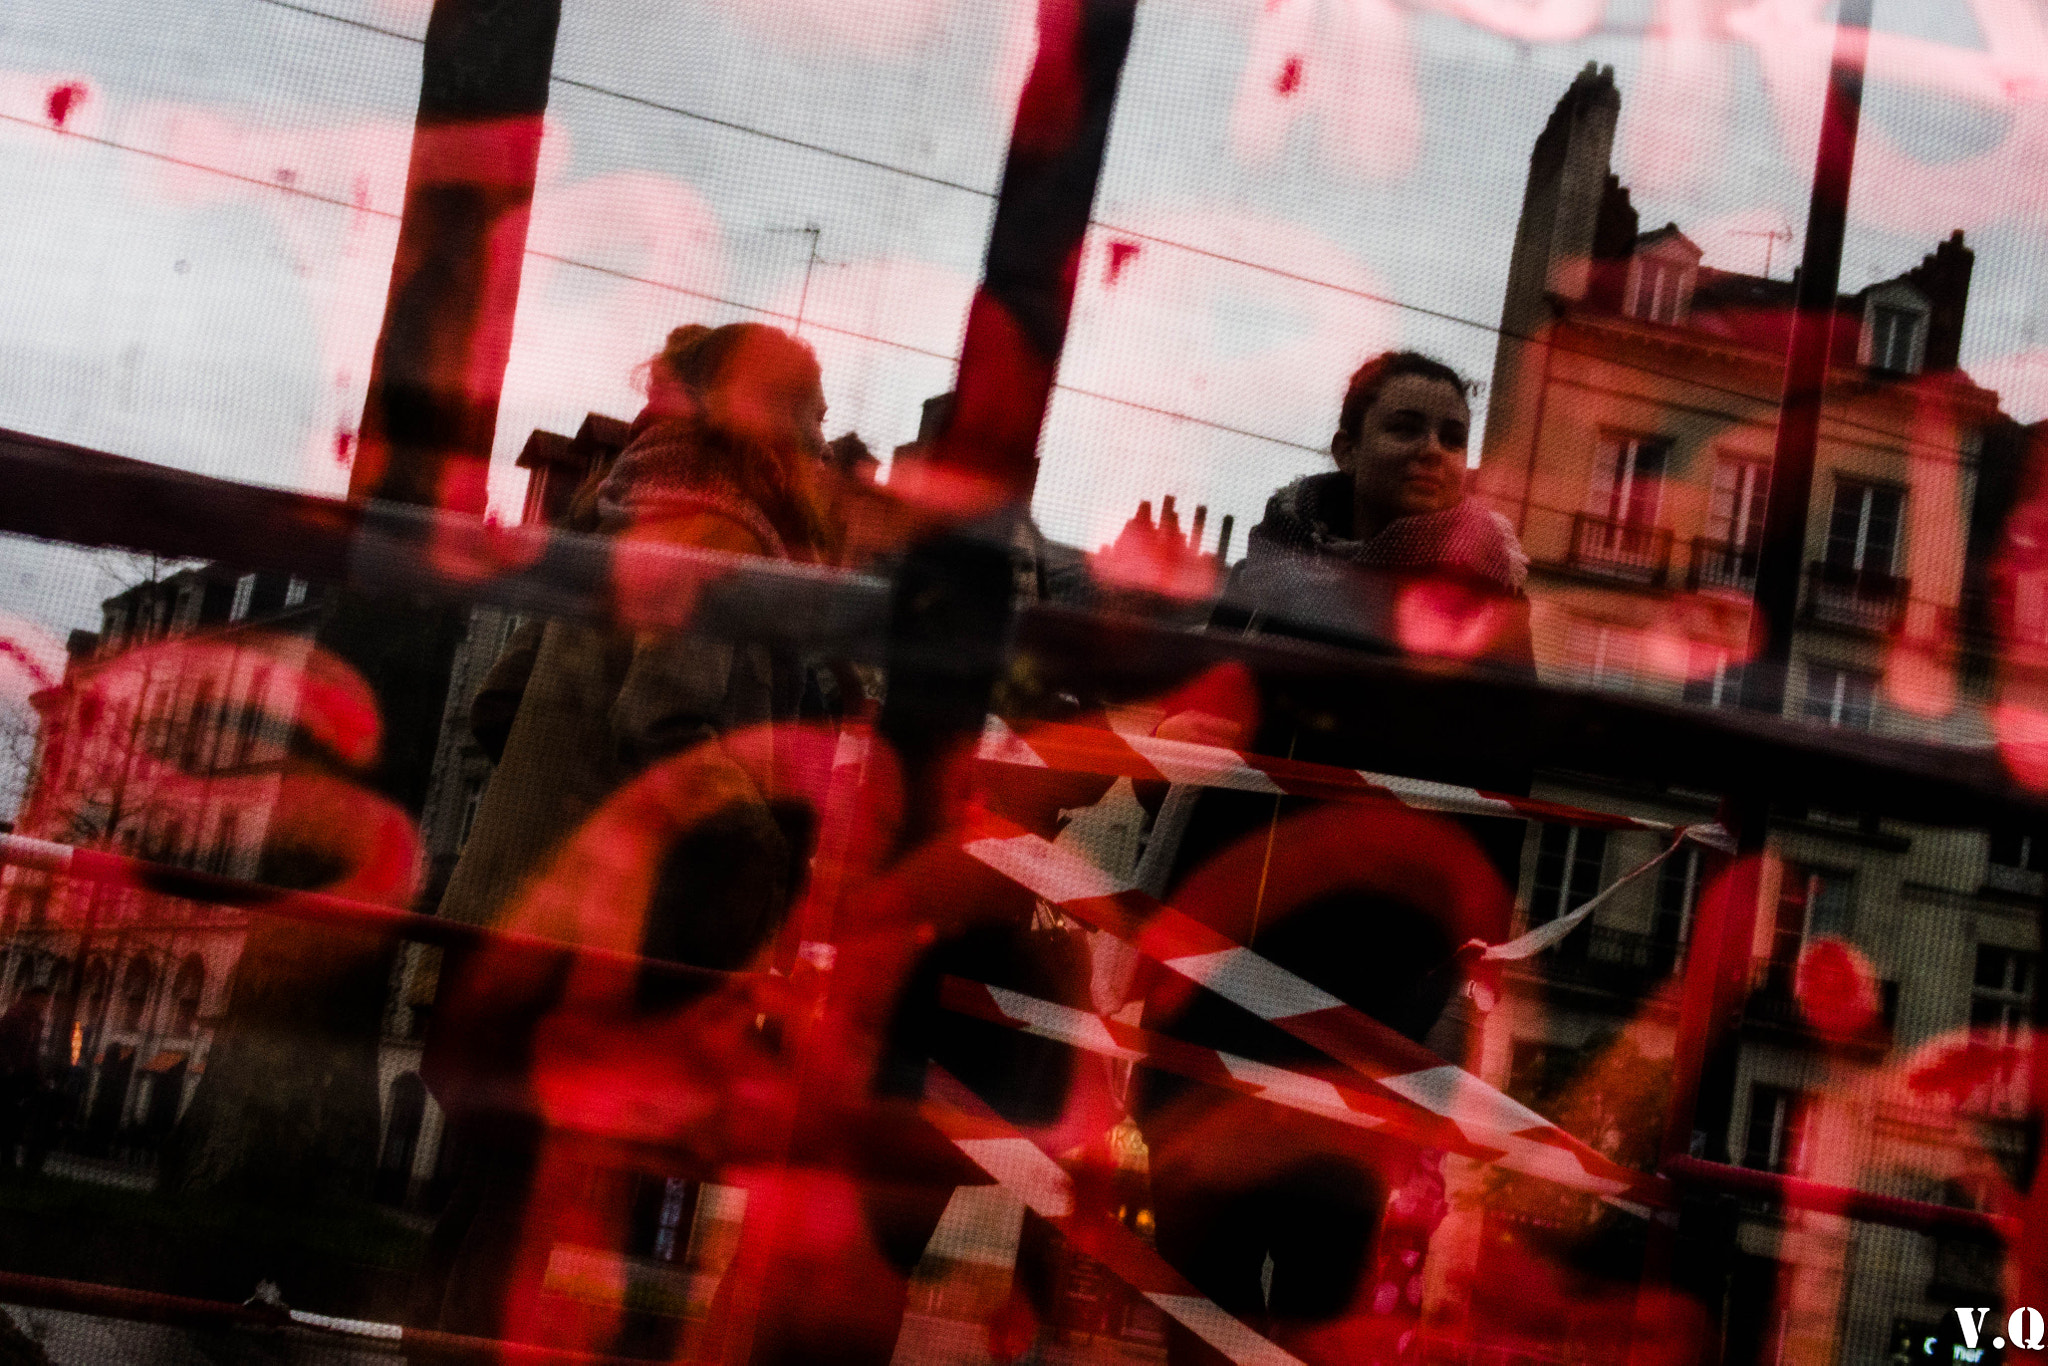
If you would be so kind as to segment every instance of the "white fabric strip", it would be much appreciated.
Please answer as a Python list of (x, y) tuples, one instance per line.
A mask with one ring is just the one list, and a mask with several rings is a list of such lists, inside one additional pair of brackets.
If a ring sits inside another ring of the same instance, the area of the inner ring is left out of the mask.
[(1147, 1292), (1146, 1298), (1217, 1350), (1237, 1366), (1303, 1366), (1299, 1360), (1254, 1332), (1210, 1301), (1199, 1297)]
[(1071, 1181), (1063, 1169), (1031, 1141), (1020, 1136), (982, 1139), (954, 1139), (955, 1146), (1037, 1214), (1054, 1219), (1070, 1216), (1073, 1206)]
[(400, 1325), (333, 1317), (294, 1310), (290, 1310), (290, 1318), (293, 1323), (322, 1330), (387, 1341), (402, 1341), (404, 1331)]
[(1055, 906), (1065, 902), (1114, 895), (1133, 889), (1130, 882), (1116, 878), (1082, 857), (1034, 835), (993, 837), (967, 842), (965, 852)]
[(1232, 1077), (1243, 1083), (1260, 1088), (1261, 1099), (1364, 1128), (1376, 1127), (1384, 1123), (1381, 1118), (1352, 1109), (1336, 1086), (1328, 1081), (1218, 1051), (1214, 1055)]
[(986, 719), (983, 737), (976, 751), (976, 758), (986, 761), (1041, 768), (1049, 767), (1045, 760), (1029, 748), (1001, 718), (990, 714)]
[(1117, 1043), (1100, 1017), (1093, 1013), (1059, 1005), (992, 986), (983, 986), (996, 1004), (1010, 1019), (1020, 1022), (1027, 1032), (1085, 1049), (1101, 1055), (1134, 1062), (1143, 1061), (1147, 1055), (1142, 1051), (1127, 1048)]
[(1172, 783), (1279, 795), (1284, 790), (1268, 776), (1245, 762), (1238, 752), (1229, 749), (1155, 737), (1126, 737), (1124, 741)]
[(1380, 1077), (1378, 1083), (1429, 1111), (1461, 1125), (1508, 1136), (1521, 1131), (1553, 1128), (1551, 1121), (1453, 1065), (1447, 1064), (1415, 1072)]
[(1623, 875), (1612, 884), (1569, 913), (1541, 925), (1508, 942), (1488, 947), (1481, 957), (1486, 961), (1517, 961), (1527, 959), (1561, 941), (1625, 886), (1661, 863), (1680, 847), (1682, 840), (1675, 840), (1660, 852)]
[(70, 846), (12, 834), (0, 834), (0, 863), (60, 874), (67, 873), (71, 867), (73, 850)]
[(1524, 814), (1509, 801), (1481, 794), (1476, 789), (1358, 770), (1358, 775), (1370, 783), (1394, 794), (1405, 804), (1413, 807), (1457, 814), (1492, 815), (1521, 818)]
[(1343, 1006), (1343, 1001), (1244, 947), (1234, 947), (1213, 953), (1163, 960), (1164, 965), (1268, 1021)]

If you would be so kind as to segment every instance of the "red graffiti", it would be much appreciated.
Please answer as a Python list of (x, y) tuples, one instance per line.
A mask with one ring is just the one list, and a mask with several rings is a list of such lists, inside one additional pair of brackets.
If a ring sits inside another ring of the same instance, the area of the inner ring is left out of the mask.
[(1109, 285), (1116, 284), (1126, 264), (1139, 254), (1142, 244), (1126, 240), (1117, 239), (1109, 243), (1105, 283)]
[(80, 82), (68, 82), (54, 87), (48, 92), (44, 108), (51, 123), (60, 129), (64, 128), (69, 118), (76, 108), (84, 102), (89, 93), (88, 87)]

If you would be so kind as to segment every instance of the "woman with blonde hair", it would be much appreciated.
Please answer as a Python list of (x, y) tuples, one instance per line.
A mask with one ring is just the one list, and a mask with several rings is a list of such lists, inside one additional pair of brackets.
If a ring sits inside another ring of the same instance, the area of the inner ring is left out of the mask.
[[(547, 874), (558, 853), (615, 792), (655, 763), (691, 748), (736, 798), (664, 850), (646, 904), (602, 905), (600, 914), (634, 922), (642, 957), (717, 969), (742, 968), (772, 939), (796, 891), (808, 851), (802, 820), (772, 803), (720, 745), (733, 732), (797, 718), (812, 680), (806, 662), (764, 641), (692, 630), (636, 630), (551, 620), (540, 627), (527, 664), (503, 659), (489, 693), (502, 724), (478, 742), (503, 748), (440, 906), (443, 916), (472, 923), (501, 923)], [(618, 538), (779, 559), (830, 561), (836, 541), (817, 485), (825, 405), (817, 359), (804, 343), (770, 326), (743, 324), (678, 328), (646, 367), (649, 401), (618, 458), (586, 501), (598, 531)], [(491, 1336), (506, 1329), (505, 1306), (521, 1273), (508, 1262), (528, 1203), (541, 1130), (525, 1061), (534, 1037), (561, 1007), (553, 998), (512, 1000), (452, 963), (441, 993), (445, 1010), (421, 1071), (450, 1116), (468, 1167), (435, 1240), (451, 1260), (435, 1315), (446, 1329)], [(684, 1000), (662, 979), (642, 975), (633, 989), (632, 1011), (666, 1010)]]

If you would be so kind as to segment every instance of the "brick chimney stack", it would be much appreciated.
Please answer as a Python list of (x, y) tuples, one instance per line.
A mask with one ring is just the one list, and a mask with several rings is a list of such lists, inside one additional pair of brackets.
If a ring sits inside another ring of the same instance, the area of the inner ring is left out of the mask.
[(1975, 254), (1965, 243), (1963, 230), (1957, 229), (1904, 278), (1930, 300), (1931, 310), (1924, 354), (1924, 372), (1939, 372), (1957, 369)]

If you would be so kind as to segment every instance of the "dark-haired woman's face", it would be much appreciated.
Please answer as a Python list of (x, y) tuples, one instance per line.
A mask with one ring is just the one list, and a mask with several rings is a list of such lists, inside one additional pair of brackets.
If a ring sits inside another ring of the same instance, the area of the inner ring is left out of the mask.
[(1398, 375), (1384, 384), (1354, 433), (1339, 432), (1331, 447), (1340, 468), (1353, 475), (1358, 535), (1370, 535), (1394, 518), (1440, 511), (1453, 507), (1463, 495), (1470, 416), (1465, 396), (1449, 382), (1417, 375)]

